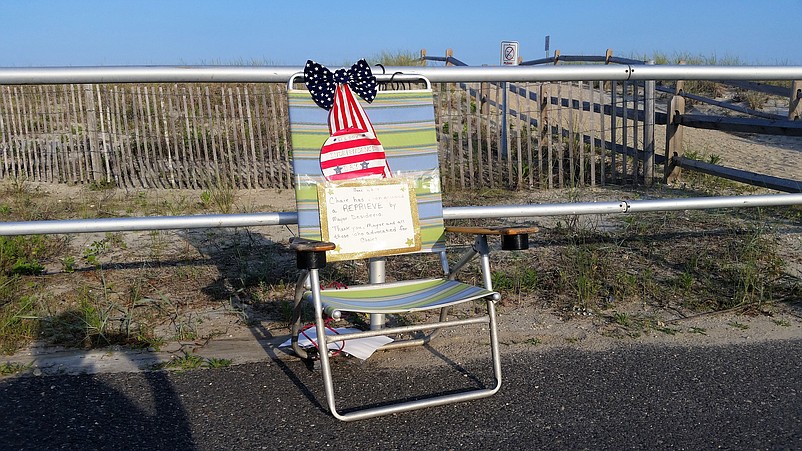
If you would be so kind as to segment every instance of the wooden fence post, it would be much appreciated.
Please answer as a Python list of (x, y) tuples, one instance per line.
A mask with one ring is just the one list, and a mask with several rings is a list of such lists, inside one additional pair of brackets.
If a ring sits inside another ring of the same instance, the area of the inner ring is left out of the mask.
[[(654, 181), (654, 136), (655, 114), (655, 92), (656, 86), (654, 80), (647, 80), (644, 86), (644, 113), (643, 134), (644, 166), (644, 182), (647, 186), (651, 186)], [(646, 63), (653, 66), (655, 61), (651, 60)]]
[(611, 150), (610, 154), (611, 162), (610, 174), (611, 182), (615, 183), (618, 174), (617, 163), (617, 147), (616, 149), (618, 132), (617, 115), (617, 97), (618, 81), (611, 81), (611, 85), (610, 104), (611, 108), (610, 121), (610, 136)]
[(539, 110), (538, 127), (539, 131), (538, 148), (538, 169), (541, 189), (545, 186), (552, 187), (551, 172), (551, 143), (549, 119), (549, 108), (550, 100), (549, 85), (545, 83), (541, 83), (539, 87), (538, 100), (539, 98)]
[(91, 167), (91, 180), (96, 182), (104, 180), (103, 168), (100, 155), (99, 142), (99, 136), (98, 132), (95, 102), (93, 92), (93, 85), (89, 84), (83, 85), (84, 95), (84, 100), (86, 104), (86, 117), (87, 131), (89, 135), (89, 151)]
[(111, 159), (109, 150), (110, 142), (107, 138), (108, 135), (105, 129), (105, 124), (108, 119), (104, 120), (104, 115), (103, 100), (101, 94), (101, 86), (97, 85), (97, 99), (96, 107), (99, 112), (100, 126), (100, 139), (104, 164), (105, 164), (105, 176), (104, 180), (106, 183), (110, 183), (112, 179), (112, 172), (110, 162)]
[(793, 80), (790, 92), (789, 112), (788, 116), (788, 120), (799, 120), (802, 113), (802, 102), (800, 101), (802, 98), (802, 80)]
[[(675, 118), (685, 113), (685, 99), (680, 95), (683, 91), (684, 87), (684, 80), (677, 80), (674, 94), (669, 103), (667, 110), (668, 116), (666, 130), (666, 140), (664, 174), (664, 183), (669, 183), (675, 181), (680, 177), (682, 168), (673, 164), (673, 158), (680, 155), (683, 151), (683, 129), (679, 124), (675, 124)], [(679, 64), (686, 64), (683, 60)]]
[(3, 177), (10, 177), (9, 166), (9, 157), (8, 153), (12, 142), (10, 137), (10, 133), (6, 130), (4, 117), (5, 115), (5, 95), (4, 90), (0, 89), (0, 106), (3, 106), (3, 110), (0, 114), (0, 146), (2, 146), (3, 162)]
[[(471, 102), (470, 87), (467, 87), (464, 92), (466, 113), (465, 114), (466, 129), (465, 134), (467, 138), (468, 166), (468, 171), (469, 177), (468, 182), (471, 189), (475, 188), (474, 157), (473, 140), (471, 122)], [(462, 130), (461, 126), (460, 130)], [(462, 139), (460, 139), (461, 143)]]

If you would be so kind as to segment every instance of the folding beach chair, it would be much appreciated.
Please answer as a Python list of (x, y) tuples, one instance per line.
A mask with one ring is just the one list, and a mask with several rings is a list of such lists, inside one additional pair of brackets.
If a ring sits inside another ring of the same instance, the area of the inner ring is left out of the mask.
[[(501, 297), (492, 289), (489, 262), (488, 235), (501, 235), (503, 249), (526, 249), (531, 228), (444, 227), (432, 91), (430, 83), (421, 76), (394, 75), (393, 85), (404, 82), (415, 88), (402, 90), (380, 90), (371, 103), (363, 101), (345, 108), (351, 124), (341, 128), (330, 123), (330, 113), (319, 106), (300, 81), (304, 74), (296, 74), (289, 82), (289, 113), (297, 203), (299, 236), (289, 244), (297, 253), (297, 265), (302, 271), (297, 288), (291, 338), (294, 352), (302, 358), (319, 358), (328, 408), (335, 418), (347, 421), (492, 396), (502, 384), (494, 303)], [(491, 363), (495, 381), (488, 387), (457, 393), (441, 394), (426, 398), (341, 413), (336, 409), (329, 344), (360, 338), (402, 334), (413, 337), (383, 345), (382, 350), (426, 344), (440, 328), (465, 326), (470, 324), (484, 324), (488, 326)], [(408, 253), (439, 253), (443, 273), (441, 277), (384, 283), (384, 257)], [(327, 262), (369, 258), (371, 284), (323, 289), (319, 273)], [(341, 318), (348, 312), (370, 314), (371, 330), (348, 334), (327, 335), (326, 317)], [(476, 234), (474, 244), (450, 270), (446, 257), (445, 232)], [(440, 309), (439, 321), (395, 327), (385, 327), (384, 315), (422, 311)], [(307, 301), (313, 303), (317, 350), (299, 346), (302, 304)], [(478, 287), (456, 281), (456, 272), (478, 256), (484, 286)], [(472, 301), (484, 301), (483, 314), (468, 318), (448, 319), (448, 306)], [(377, 168), (373, 176), (337, 178), (350, 170)], [(350, 160), (359, 150), (371, 149), (368, 156)], [(359, 139), (356, 151), (342, 143)], [(378, 76), (380, 84), (390, 78)]]

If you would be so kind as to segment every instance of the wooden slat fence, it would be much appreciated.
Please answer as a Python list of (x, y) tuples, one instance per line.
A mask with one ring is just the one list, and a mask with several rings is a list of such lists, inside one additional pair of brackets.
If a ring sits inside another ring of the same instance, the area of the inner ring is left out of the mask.
[[(609, 183), (651, 183), (651, 171), (646, 170), (645, 165), (654, 163), (652, 134), (645, 133), (646, 89), (643, 83), (584, 82), (569, 82), (505, 84), (487, 83), (436, 85), (436, 102), (445, 186), (451, 189), (500, 188), (505, 189), (545, 189), (603, 185)], [(507, 140), (501, 138), (506, 124)], [(505, 104), (503, 100), (505, 89), (508, 93)], [(651, 142), (644, 142), (645, 135), (651, 138)], [(656, 156), (658, 162), (663, 162), (663, 156)]]
[(282, 86), (266, 84), (209, 85), (171, 84), (167, 85), (60, 85), (0, 87), (0, 146), (2, 150), (1, 178), (22, 178), (38, 182), (113, 184), (120, 187), (143, 188), (205, 188), (222, 185), (240, 188), (290, 187), (292, 183), (288, 142), (286, 97)]
[[(129, 188), (207, 188), (217, 186), (240, 188), (287, 188), (292, 185), (285, 88), (283, 84), (128, 84), (120, 85), (78, 85), (0, 86), (0, 177), (54, 183), (110, 185)], [(440, 154), (445, 189), (543, 189), (643, 182), (643, 85), (595, 82), (506, 84), (490, 83), (459, 84), (451, 83), (434, 84)], [(502, 139), (502, 124), (507, 124), (506, 140)]]

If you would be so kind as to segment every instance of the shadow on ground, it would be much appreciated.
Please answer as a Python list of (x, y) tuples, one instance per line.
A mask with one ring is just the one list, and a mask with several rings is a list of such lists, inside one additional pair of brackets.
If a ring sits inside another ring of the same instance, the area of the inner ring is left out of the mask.
[(0, 409), (3, 419), (3, 426), (0, 430), (0, 447), (8, 449), (45, 449), (57, 447), (64, 449), (111, 449), (121, 446), (128, 449), (192, 449), (196, 446), (184, 406), (166, 372), (147, 372), (138, 382), (144, 385), (139, 392), (146, 394), (137, 398), (130, 397), (120, 390), (107, 384), (96, 375), (87, 375), (52, 377), (23, 377), (10, 379), (0, 382)]

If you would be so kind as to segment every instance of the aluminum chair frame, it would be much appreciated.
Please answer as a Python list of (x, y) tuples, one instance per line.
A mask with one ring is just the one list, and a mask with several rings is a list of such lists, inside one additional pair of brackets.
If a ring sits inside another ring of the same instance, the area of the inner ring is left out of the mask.
[[(397, 327), (391, 327), (350, 334), (326, 335), (326, 327), (324, 317), (324, 307), (321, 300), (319, 268), (309, 268), (308, 278), (314, 311), (316, 332), (318, 339), (318, 349), (328, 349), (328, 344), (353, 339), (375, 336), (427, 331), (433, 331), (422, 338), (390, 343), (379, 350), (387, 350), (428, 343), (438, 330), (443, 328), (477, 324), (487, 324), (489, 330), (491, 362), (494, 380), (492, 387), (473, 389), (453, 394), (440, 395), (409, 401), (402, 401), (377, 407), (366, 408), (344, 413), (338, 411), (329, 352), (318, 351), (317, 356), (320, 360), (326, 400), (329, 412), (336, 418), (343, 421), (353, 421), (448, 404), (474, 400), (491, 396), (499, 391), (502, 381), (497, 322), (495, 304), (499, 298), (497, 292), (485, 299), (487, 314), (466, 319), (445, 320), (447, 308), (441, 308), (440, 322)], [(463, 260), (463, 265), (478, 254), (485, 288), (492, 291), (492, 283), (490, 278), (489, 249), (486, 236), (480, 235), (476, 239), (473, 249), (467, 252)], [(294, 309), (293, 332), (293, 348), (300, 357), (309, 357), (308, 353), (297, 345), (297, 331), (300, 325), (300, 313), (302, 300), (298, 300)], [(453, 279), (459, 267), (450, 273), (448, 277)]]
[[(335, 244), (317, 240), (312, 233), (302, 238), (292, 239), (290, 247), (297, 252), (298, 269), (304, 270), (298, 280), (292, 323), (292, 348), (300, 358), (317, 357), (320, 362), (327, 406), (330, 412), (335, 418), (345, 421), (352, 421), (447, 404), (478, 399), (493, 395), (500, 389), (502, 381), (497, 322), (495, 304), (501, 296), (493, 291), (490, 271), (488, 235), (500, 235), (502, 239), (502, 249), (528, 249), (528, 233), (537, 229), (529, 228), (442, 227), (440, 233), (455, 232), (475, 235), (473, 246), (455, 263), (453, 271), (449, 269), (443, 240), (432, 252), (439, 253), (443, 271), (443, 281), (454, 282), (459, 270), (478, 257), (484, 289), (476, 288), (471, 298), (450, 298), (448, 306), (474, 300), (483, 299), (486, 305), (486, 314), (464, 319), (447, 319), (448, 307), (438, 304), (419, 306), (414, 310), (430, 310), (441, 309), (439, 321), (399, 327), (389, 327), (349, 334), (326, 335), (324, 293), (320, 286), (320, 270), (326, 266), (326, 252), (335, 249)], [(427, 332), (422, 336), (387, 344), (379, 349), (384, 350), (428, 343), (442, 328), (466, 326), (471, 324), (487, 324), (490, 341), (490, 360), (494, 381), (489, 385), (456, 393), (442, 394), (415, 400), (402, 400), (376, 407), (361, 408), (342, 413), (338, 412), (328, 344), (351, 339), (418, 332)], [(314, 305), (314, 324), (317, 333), (318, 349), (314, 356), (299, 346), (298, 339), (302, 306), (307, 297)], [(380, 81), (424, 81), (427, 90), (431, 92), (431, 84), (421, 76), (394, 75), (386, 77), (379, 76)], [(370, 309), (348, 308), (343, 311), (375, 314)], [(305, 160), (311, 159), (312, 149), (306, 140)], [(467, 285), (459, 284), (460, 294), (473, 288)], [(289, 82), (291, 92), (298, 77), (294, 75)], [(293, 126), (291, 107), (291, 127)], [(360, 289), (364, 287), (350, 287)]]

